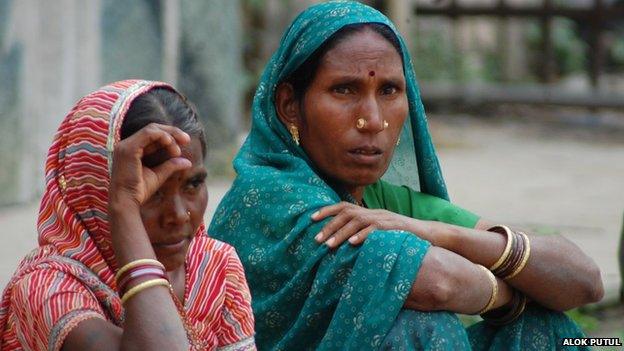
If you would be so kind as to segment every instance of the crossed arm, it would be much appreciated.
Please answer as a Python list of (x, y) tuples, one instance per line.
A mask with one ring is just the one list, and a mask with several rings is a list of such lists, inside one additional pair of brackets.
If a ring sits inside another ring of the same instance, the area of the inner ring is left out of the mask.
[[(323, 208), (312, 217), (316, 220), (334, 216), (317, 236), (317, 240), (335, 248), (346, 240), (355, 245), (362, 243), (368, 234), (377, 229), (386, 230), (397, 229), (414, 233), (433, 245), (427, 253), (405, 304), (406, 307), (425, 311), (434, 310), (446, 310), (460, 313), (473, 314), (487, 304), (491, 293), (491, 286), (486, 275), (476, 264), (489, 267), (500, 257), (506, 244), (506, 236), (484, 230), (493, 224), (481, 219), (473, 229), (431, 221), (418, 220), (384, 210), (371, 210), (343, 202), (339, 204)], [(561, 236), (537, 236), (529, 234), (531, 242), (531, 256), (525, 268), (515, 277), (506, 281), (497, 278), (498, 294), (494, 308), (500, 307), (511, 300), (512, 288), (517, 289), (542, 306), (555, 310), (562, 311), (600, 300), (604, 294), (599, 270), (595, 263), (574, 244)]]

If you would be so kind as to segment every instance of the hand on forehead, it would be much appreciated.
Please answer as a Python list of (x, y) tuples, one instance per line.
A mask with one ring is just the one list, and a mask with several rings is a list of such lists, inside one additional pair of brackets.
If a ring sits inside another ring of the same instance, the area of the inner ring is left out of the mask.
[[(166, 148), (162, 147), (143, 156), (142, 162), (145, 167), (152, 168), (156, 167), (161, 164), (168, 160), (172, 157), (169, 150)], [(191, 142), (185, 145), (180, 145), (181, 152), (180, 157), (186, 158), (194, 164), (201, 163), (201, 146), (199, 146), (200, 142), (197, 138), (191, 138)]]

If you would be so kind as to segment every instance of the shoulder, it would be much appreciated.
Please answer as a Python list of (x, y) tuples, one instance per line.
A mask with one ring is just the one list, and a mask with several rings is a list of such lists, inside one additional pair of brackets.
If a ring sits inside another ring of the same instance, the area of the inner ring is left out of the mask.
[(7, 308), (6, 312), (10, 315), (9, 320), (13, 324), (10, 328), (23, 346), (34, 349), (46, 349), (50, 347), (58, 349), (69, 332), (81, 321), (92, 318), (108, 320), (108, 315), (100, 304), (93, 291), (89, 289), (85, 283), (69, 272), (50, 268), (41, 268), (28, 271), (15, 278), (6, 289), (3, 301), (3, 308)]

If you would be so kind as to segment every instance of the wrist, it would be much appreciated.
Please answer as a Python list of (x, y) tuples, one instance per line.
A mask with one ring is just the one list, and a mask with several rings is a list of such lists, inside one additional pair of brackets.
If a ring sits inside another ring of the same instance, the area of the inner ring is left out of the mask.
[(456, 245), (459, 240), (460, 235), (456, 227), (449, 225), (443, 224), (439, 222), (427, 221), (427, 224), (429, 228), (430, 235), (432, 239), (431, 241), (433, 245), (446, 249), (453, 252), (457, 253), (456, 249)]
[(114, 216), (126, 216), (130, 215), (133, 216), (139, 214), (140, 216), (140, 205), (135, 201), (131, 199), (127, 199), (119, 197), (116, 197), (111, 195), (109, 199), (108, 207), (109, 215)]
[(513, 293), (512, 288), (505, 282), (499, 278), (497, 278), (498, 290), (497, 298), (495, 303), (492, 309), (496, 309), (507, 306), (511, 302)]

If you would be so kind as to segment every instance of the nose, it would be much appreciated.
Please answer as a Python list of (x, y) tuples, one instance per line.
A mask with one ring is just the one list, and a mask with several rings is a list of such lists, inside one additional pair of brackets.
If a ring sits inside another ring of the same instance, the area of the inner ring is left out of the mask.
[(190, 216), (187, 208), (180, 194), (172, 194), (163, 205), (164, 209), (163, 218), (165, 226), (177, 226), (184, 223), (188, 220)]
[[(380, 109), (380, 106), (375, 96), (367, 96), (362, 100), (360, 105), (359, 112), (356, 116), (356, 121), (355, 123), (358, 130), (365, 133), (378, 133), (384, 130), (384, 123)], [(361, 128), (357, 121), (359, 118), (364, 119), (365, 122)]]

